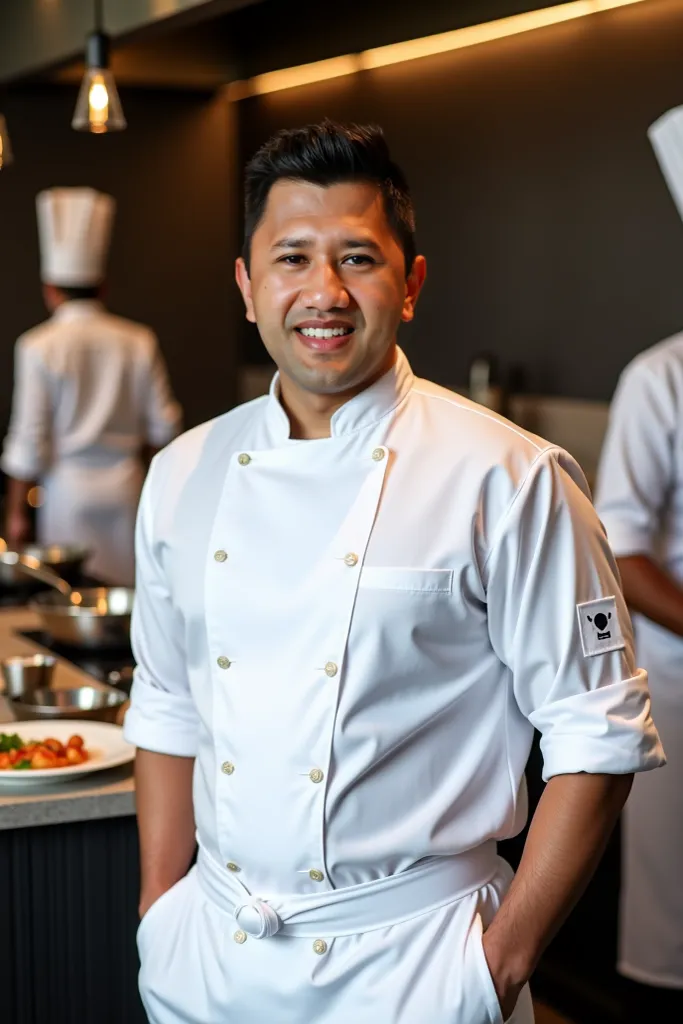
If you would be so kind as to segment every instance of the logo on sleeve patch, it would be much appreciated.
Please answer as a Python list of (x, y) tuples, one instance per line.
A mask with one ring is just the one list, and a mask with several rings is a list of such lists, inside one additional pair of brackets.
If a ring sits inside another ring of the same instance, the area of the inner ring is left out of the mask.
[(614, 597), (607, 597), (576, 605), (584, 657), (590, 657), (622, 649), (625, 645), (620, 625)]

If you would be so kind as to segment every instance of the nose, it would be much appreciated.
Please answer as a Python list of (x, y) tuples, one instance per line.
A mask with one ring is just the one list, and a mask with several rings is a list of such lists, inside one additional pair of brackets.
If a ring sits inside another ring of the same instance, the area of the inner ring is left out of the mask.
[(305, 307), (324, 311), (349, 308), (350, 300), (349, 295), (334, 264), (326, 262), (312, 266), (301, 294), (301, 302)]

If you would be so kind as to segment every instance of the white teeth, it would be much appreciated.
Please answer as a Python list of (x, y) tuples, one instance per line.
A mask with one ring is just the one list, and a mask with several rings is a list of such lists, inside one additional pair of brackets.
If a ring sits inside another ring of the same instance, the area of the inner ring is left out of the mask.
[(328, 339), (343, 336), (350, 332), (352, 328), (335, 328), (331, 329), (319, 328), (300, 328), (299, 330), (302, 335), (309, 338)]

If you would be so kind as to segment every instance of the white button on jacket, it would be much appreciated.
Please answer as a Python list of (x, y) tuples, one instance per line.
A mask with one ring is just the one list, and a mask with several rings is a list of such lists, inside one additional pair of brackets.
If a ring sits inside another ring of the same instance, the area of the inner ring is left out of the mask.
[[(645, 673), (635, 668), (629, 620), (615, 579), (613, 561), (578, 467), (568, 455), (464, 399), (414, 377), (402, 352), (389, 374), (334, 414), (329, 439), (292, 442), (275, 380), (271, 394), (185, 434), (156, 459), (144, 490), (138, 522), (138, 588), (132, 637), (138, 666), (126, 723), (127, 739), (148, 750), (195, 757), (196, 822), (202, 854), (220, 881), (228, 859), (241, 865), (228, 883), (279, 905), (382, 879), (431, 858), (451, 857), (520, 831), (527, 815), (523, 776), (535, 725), (541, 732), (546, 777), (574, 771), (628, 773), (660, 765), (663, 754), (651, 719)], [(435, 910), (411, 925), (365, 932), (359, 945), (321, 929), (284, 946), (277, 935), (235, 946), (216, 965), (216, 978), (226, 979), (226, 1021), (306, 1020), (308, 1024), (425, 1024), (496, 1024), (501, 1016), (481, 948), (481, 920), (489, 922), (509, 879), (502, 867), (494, 880), (452, 907)], [(144, 975), (147, 944), (168, 943), (181, 925), (204, 935), (211, 927), (188, 894), (192, 877), (152, 915), (139, 934), (147, 1008), (165, 1023), (186, 1018), (164, 1014), (169, 971)], [(614, 594), (624, 648), (585, 657), (576, 605)], [(261, 904), (240, 914), (240, 926), (251, 934), (271, 934), (277, 926)], [(216, 664), (224, 651), (231, 655), (230, 681)], [(213, 552), (228, 548), (230, 561), (217, 565)], [(229, 779), (220, 770), (227, 756), (236, 769)], [(310, 961), (313, 940), (327, 953)], [(374, 983), (381, 1010), (366, 995)], [(527, 1002), (514, 1020), (530, 1020)], [(177, 1006), (186, 998), (178, 981)]]

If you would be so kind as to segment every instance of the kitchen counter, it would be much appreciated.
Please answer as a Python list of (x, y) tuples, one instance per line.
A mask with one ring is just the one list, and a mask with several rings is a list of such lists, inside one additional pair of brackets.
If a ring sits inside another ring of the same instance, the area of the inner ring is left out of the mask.
[[(0, 782), (0, 830), (128, 816), (135, 814), (133, 769), (131, 764), (107, 771), (97, 772), (66, 782), (28, 787), (7, 782)], [(30, 655), (38, 653), (52, 653), (17, 633), (21, 630), (36, 630), (40, 628), (39, 617), (28, 608), (10, 608), (0, 611), (0, 659), (18, 655)], [(86, 684), (101, 689), (109, 688), (62, 658), (57, 658), (52, 685), (66, 688)], [(0, 695), (0, 732), (15, 720), (8, 702)], [(125, 705), (118, 718), (122, 721)], [(49, 732), (49, 721), (45, 727)]]

